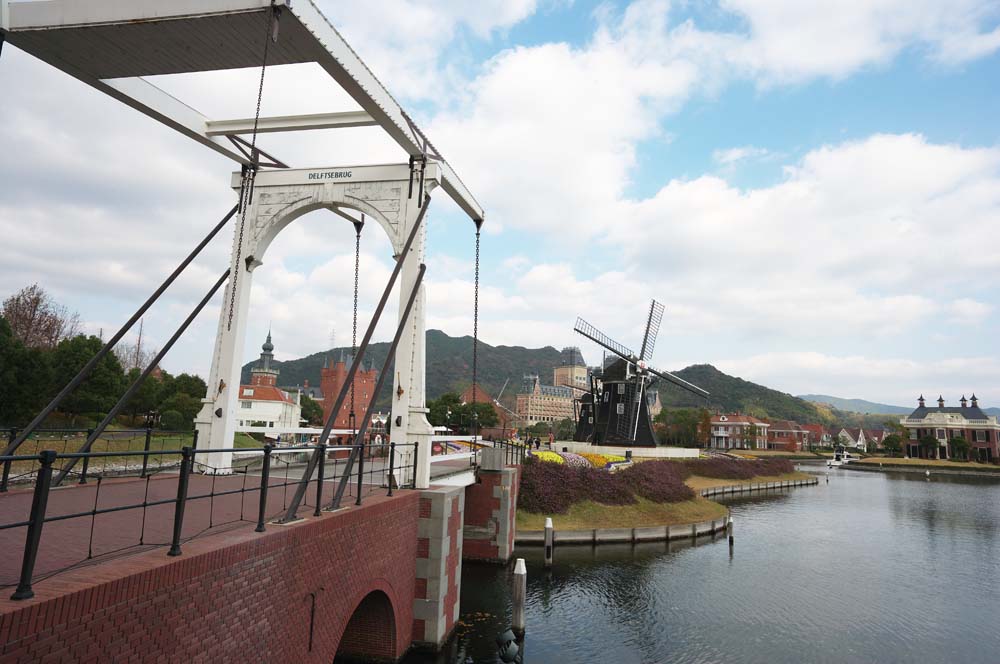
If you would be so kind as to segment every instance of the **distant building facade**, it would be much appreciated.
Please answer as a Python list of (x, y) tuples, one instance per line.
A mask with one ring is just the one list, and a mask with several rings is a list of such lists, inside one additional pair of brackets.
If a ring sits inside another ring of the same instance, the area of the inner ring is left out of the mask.
[[(958, 407), (946, 407), (943, 397), (939, 397), (937, 407), (927, 407), (922, 394), (918, 400), (918, 407), (908, 416), (900, 419), (900, 424), (907, 430), (907, 438), (902, 442), (906, 457), (917, 458), (949, 459), (966, 457), (972, 460), (993, 463), (1000, 461), (1000, 425), (996, 416), (988, 416), (980, 407), (974, 393), (969, 401), (963, 394)], [(968, 453), (964, 453), (953, 445), (951, 441), (956, 438), (964, 438), (969, 445)], [(921, 445), (921, 439), (934, 438), (938, 444), (934, 446)]]
[(794, 421), (786, 420), (775, 420), (770, 423), (767, 434), (767, 449), (794, 451), (800, 451), (806, 448), (809, 437), (809, 431)]
[[(353, 359), (342, 354), (339, 360), (332, 364), (327, 360), (321, 370), (321, 392), (323, 396), (322, 404), (324, 421), (328, 420), (341, 390), (347, 381), (350, 364)], [(354, 400), (355, 426), (359, 426), (374, 396), (374, 389), (378, 373), (372, 364), (367, 370), (362, 365), (355, 374), (353, 383), (354, 391)], [(351, 409), (351, 396), (349, 391), (334, 421), (333, 429), (350, 429), (352, 425), (350, 417)]]
[(253, 426), (280, 429), (299, 428), (301, 417), (300, 392), (291, 393), (277, 387), (277, 379), (279, 372), (273, 361), (273, 342), (269, 331), (257, 364), (251, 370), (251, 380), (249, 385), (240, 385), (238, 426)]
[(538, 375), (530, 374), (523, 377), (521, 390), (516, 396), (516, 404), (515, 411), (519, 419), (529, 426), (541, 422), (557, 422), (561, 420), (574, 418), (574, 391), (568, 387), (542, 385)]
[(585, 363), (579, 347), (565, 347), (561, 352), (561, 364), (554, 369), (553, 385), (557, 387), (569, 386), (589, 391), (589, 370)]
[(767, 448), (769, 423), (748, 415), (738, 414), (725, 414), (717, 413), (711, 417), (711, 433), (709, 441), (709, 448), (726, 450), (733, 449), (763, 449)]

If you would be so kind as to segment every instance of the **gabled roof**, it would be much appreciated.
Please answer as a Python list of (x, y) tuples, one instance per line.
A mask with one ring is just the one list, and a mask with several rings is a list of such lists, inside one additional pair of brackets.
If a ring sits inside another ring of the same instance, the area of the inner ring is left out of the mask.
[[(281, 402), (294, 404), (295, 400), (286, 392), (274, 386), (258, 385), (240, 385), (240, 400)], [(253, 391), (249, 394), (246, 392)]]

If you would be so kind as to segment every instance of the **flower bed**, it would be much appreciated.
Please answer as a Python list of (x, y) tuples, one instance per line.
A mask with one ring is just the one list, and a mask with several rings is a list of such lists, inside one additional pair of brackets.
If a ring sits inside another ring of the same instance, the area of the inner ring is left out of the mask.
[(607, 455), (587, 453), (581, 453), (580, 455), (588, 461), (593, 467), (601, 469), (606, 468), (611, 464), (625, 461), (625, 457), (614, 455)]
[(530, 453), (530, 457), (538, 460), (544, 462), (559, 464), (561, 465), (565, 463), (565, 459), (557, 453), (549, 451), (536, 451)]
[(758, 476), (775, 476), (794, 472), (794, 465), (790, 460), (784, 459), (739, 460), (719, 457), (686, 461), (683, 465), (687, 467), (691, 474), (706, 477), (724, 479), (748, 479)]
[(606, 505), (623, 505), (636, 504), (638, 495), (654, 502), (675, 502), (692, 499), (695, 493), (683, 483), (685, 470), (682, 465), (667, 461), (649, 461), (629, 467), (617, 473), (611, 473), (592, 467), (589, 461), (580, 456), (587, 466), (577, 466), (574, 462), (550, 463), (540, 462), (543, 452), (526, 460), (523, 466), (519, 502), (519, 508), (531, 513), (564, 514), (575, 502), (592, 501)]

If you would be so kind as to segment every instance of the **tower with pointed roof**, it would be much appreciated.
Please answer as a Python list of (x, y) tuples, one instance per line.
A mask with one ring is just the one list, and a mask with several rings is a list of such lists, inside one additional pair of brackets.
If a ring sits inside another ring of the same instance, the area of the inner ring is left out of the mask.
[(251, 370), (251, 385), (270, 386), (276, 386), (279, 371), (274, 365), (273, 345), (270, 329), (265, 342), (262, 346), (262, 351), (258, 362)]

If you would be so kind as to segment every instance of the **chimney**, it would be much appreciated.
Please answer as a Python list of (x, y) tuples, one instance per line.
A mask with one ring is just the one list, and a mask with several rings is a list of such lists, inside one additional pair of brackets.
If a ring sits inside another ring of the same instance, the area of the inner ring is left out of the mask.
[(974, 393), (973, 392), (971, 399), (971, 405), (974, 409), (978, 407), (978, 400)]
[(925, 400), (923, 396), (922, 397), (922, 393), (918, 399), (918, 406), (921, 408), (925, 407)]
[(965, 396), (964, 397), (964, 393), (960, 400), (960, 404), (963, 409), (967, 407), (967, 400)]
[(309, 387), (309, 381), (308, 379), (304, 379), (303, 383), (303, 387), (304, 389), (308, 389)]
[(945, 403), (942, 395), (939, 395), (938, 404), (939, 404), (939, 408), (943, 408)]

